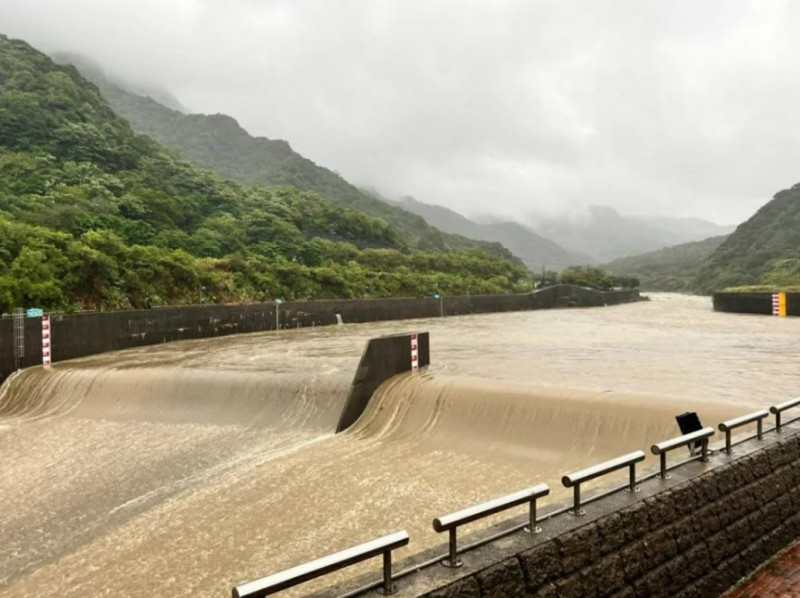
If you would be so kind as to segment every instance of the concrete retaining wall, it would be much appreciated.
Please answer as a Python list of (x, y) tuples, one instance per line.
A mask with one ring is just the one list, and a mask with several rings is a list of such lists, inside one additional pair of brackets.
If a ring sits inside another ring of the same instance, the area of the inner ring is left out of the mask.
[[(772, 315), (772, 293), (760, 292), (731, 292), (729, 293), (714, 293), (713, 298), (713, 306), (715, 311), (737, 313)], [(787, 316), (800, 316), (800, 293), (786, 293)]]
[[(691, 462), (671, 471), (672, 480), (651, 479), (643, 483), (641, 495), (624, 491), (587, 505), (584, 518), (565, 514), (541, 523), (545, 531), (537, 536), (518, 533), (462, 555), (465, 567), (455, 570), (435, 565), (398, 582), (398, 597), (421, 596), (432, 598), (502, 598), (525, 597), (558, 598), (717, 598), (800, 535), (800, 426), (767, 435), (765, 442), (751, 441), (737, 447), (732, 457), (718, 452), (709, 463)], [(459, 543), (471, 541), (467, 536)]]
[[(276, 306), (271, 304), (191, 306), (88, 314), (52, 315), (53, 362), (105, 352), (184, 339), (203, 338), (276, 329)], [(445, 297), (440, 300), (433, 298), (413, 298), (357, 300), (301, 301), (283, 303), (277, 309), (277, 323), (281, 329), (335, 324), (337, 310), (346, 323), (436, 317), (440, 315), (455, 315), (575, 306), (584, 307), (639, 301), (639, 290), (602, 292), (561, 285), (529, 294)], [(4, 317), (0, 322), (0, 384), (14, 369), (13, 336), (13, 320)], [(41, 318), (25, 318), (26, 344), (22, 367), (41, 364)]]

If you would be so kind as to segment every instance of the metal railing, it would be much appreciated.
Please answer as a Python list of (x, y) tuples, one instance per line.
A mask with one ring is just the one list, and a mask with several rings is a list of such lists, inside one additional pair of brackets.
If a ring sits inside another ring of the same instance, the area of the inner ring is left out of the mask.
[(782, 412), (791, 408), (795, 407), (800, 406), (800, 397), (793, 399), (770, 407), (769, 411), (775, 415), (776, 421), (776, 429), (779, 433), (781, 431), (782, 423), (781, 421), (782, 417)]
[(688, 446), (692, 455), (696, 454), (693, 446), (696, 441), (701, 441), (701, 459), (704, 463), (708, 461), (708, 439), (715, 434), (714, 428), (707, 427), (697, 431), (658, 443), (651, 447), (651, 452), (660, 457), (660, 479), (668, 479), (666, 459), (667, 453), (672, 450), (684, 446)]
[(642, 451), (635, 451), (612, 460), (575, 472), (562, 476), (562, 484), (567, 488), (574, 487), (574, 493), (573, 508), (570, 512), (575, 515), (583, 515), (584, 511), (581, 507), (581, 500), (580, 487), (581, 483), (586, 482), (609, 473), (628, 467), (629, 469), (629, 491), (633, 492), (637, 491), (636, 482), (635, 464), (645, 459), (645, 453)]
[[(763, 421), (769, 414), (768, 410), (764, 409), (753, 413), (720, 423), (718, 426), (718, 430), (725, 433), (725, 452), (729, 454), (732, 452), (731, 432), (740, 427), (755, 422), (757, 423), (757, 431), (756, 436), (758, 440), (763, 440)], [(743, 442), (751, 438), (747, 438), (740, 441)]]
[[(233, 598), (257, 598), (269, 595), (379, 555), (383, 555), (383, 578), (345, 594), (342, 598), (352, 598), (368, 590), (377, 588), (379, 592), (386, 595), (395, 593), (393, 581), (438, 563), (451, 567), (463, 566), (458, 555), (521, 530), (531, 533), (542, 532), (538, 524), (564, 513), (583, 514), (582, 506), (623, 490), (637, 491), (636, 463), (646, 460), (644, 451), (636, 451), (591, 467), (564, 475), (561, 483), (567, 488), (574, 488), (573, 506), (551, 510), (537, 518), (537, 499), (549, 495), (550, 489), (547, 484), (542, 484), (434, 519), (432, 528), (438, 533), (449, 531), (449, 550), (446, 557), (439, 556), (417, 563), (392, 575), (392, 550), (409, 544), (408, 532), (400, 531), (269, 576), (233, 588)], [(730, 454), (733, 446), (755, 438), (762, 440), (764, 433), (774, 430), (780, 432), (781, 427), (800, 419), (782, 423), (781, 412), (800, 406), (799, 397), (780, 404), (720, 423), (717, 428), (725, 434), (725, 452)], [(694, 460), (709, 461), (709, 440), (715, 433), (714, 428), (706, 428), (652, 445), (651, 452), (660, 457), (660, 471), (640, 477), (638, 483), (657, 477), (668, 479), (667, 471)], [(457, 533), (458, 527), (527, 503), (529, 507), (528, 524), (520, 523), (467, 545), (458, 548)], [(627, 467), (629, 471), (628, 483), (581, 500), (581, 484)], [(691, 458), (667, 467), (667, 453), (683, 446), (689, 446)], [(731, 432), (750, 423), (757, 423), (757, 433), (732, 443)], [(770, 413), (776, 414), (776, 427), (764, 430), (763, 423)], [(699, 456), (695, 446), (700, 443)]]
[(394, 533), (344, 550), (286, 570), (234, 587), (232, 591), (233, 598), (261, 598), (332, 572), (374, 557), (379, 555), (383, 555), (383, 579), (380, 591), (385, 595), (396, 593), (392, 583), (392, 565), (391, 556), (392, 550), (405, 546), (410, 542), (407, 531), (399, 531)]
[(537, 533), (542, 530), (537, 526), (536, 505), (537, 499), (548, 495), (550, 491), (548, 484), (540, 484), (530, 488), (440, 517), (433, 519), (433, 529), (438, 533), (449, 531), (449, 555), (440, 562), (447, 567), (460, 567), (462, 563), (458, 557), (457, 536), (457, 527), (489, 516), (526, 503), (530, 504), (529, 515), (529, 522), (525, 530), (531, 533)]

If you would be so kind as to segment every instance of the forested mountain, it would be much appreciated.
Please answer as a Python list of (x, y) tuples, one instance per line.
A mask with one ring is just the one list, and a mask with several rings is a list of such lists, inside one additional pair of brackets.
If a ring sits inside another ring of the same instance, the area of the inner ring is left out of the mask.
[(633, 256), (670, 246), (730, 233), (732, 228), (693, 218), (639, 218), (623, 216), (609, 206), (592, 206), (588, 214), (569, 217), (531, 217), (531, 225), (536, 232), (569, 250), (590, 255), (598, 262), (608, 262), (622, 257)]
[(268, 188), (287, 185), (315, 193), (334, 204), (383, 219), (415, 248), (425, 251), (446, 251), (481, 247), (490, 253), (509, 259), (514, 259), (510, 252), (499, 243), (481, 242), (458, 235), (442, 233), (419, 216), (363, 192), (336, 173), (313, 162), (294, 151), (286, 141), (251, 136), (232, 116), (222, 115), (186, 114), (138, 93), (127, 84), (108, 78), (97, 65), (79, 55), (56, 54), (57, 61), (70, 61), (97, 86), (116, 112), (128, 120), (135, 131), (150, 136), (192, 164), (238, 182)]
[(593, 262), (588, 256), (566, 250), (550, 240), (515, 222), (503, 221), (482, 224), (473, 221), (445, 207), (424, 203), (410, 197), (406, 197), (397, 202), (403, 207), (423, 217), (429, 223), (443, 231), (462, 235), (472, 238), (501, 243), (519, 257), (528, 268), (536, 272), (545, 267), (549, 270), (558, 271), (573, 265), (586, 264)]
[(718, 236), (701, 241), (686, 243), (635, 256), (621, 258), (602, 266), (616, 275), (634, 277), (638, 279), (643, 290), (684, 292), (693, 290), (694, 279), (705, 259), (718, 247), (723, 243), (727, 236)]
[(0, 36), (0, 312), (15, 306), (53, 308), (110, 308), (195, 302), (200, 294), (211, 301), (229, 301), (329, 297), (419, 295), (435, 293), (502, 292), (529, 286), (525, 269), (478, 249), (452, 253), (427, 254), (409, 250), (409, 243), (382, 220), (331, 205), (314, 194), (288, 187), (270, 190), (247, 187), (194, 168), (146, 136), (134, 133), (127, 121), (117, 116), (95, 87), (70, 66), (59, 66), (24, 42)]
[(800, 285), (800, 184), (796, 184), (789, 189), (778, 192), (772, 200), (759, 209), (755, 215), (739, 226), (733, 234), (712, 253), (702, 266), (693, 282), (693, 286), (697, 291), (708, 292), (736, 286), (757, 285), (772, 288), (779, 288)]

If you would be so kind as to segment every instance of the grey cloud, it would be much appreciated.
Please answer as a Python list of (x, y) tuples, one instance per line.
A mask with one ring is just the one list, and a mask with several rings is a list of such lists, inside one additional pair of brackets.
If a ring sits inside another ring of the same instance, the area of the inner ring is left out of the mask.
[(666, 4), (633, 0), (533, 1), (529, 0), (479, 1), (298, 0), (270, 1), (173, 0), (169, 2), (117, 0), (0, 0), (0, 28), (47, 51), (66, 50), (88, 54), (115, 74), (163, 84), (192, 110), (229, 113), (253, 134), (286, 139), (301, 153), (353, 180), (395, 195), (408, 194), (467, 213), (494, 211), (514, 216), (530, 212), (574, 210), (605, 203), (626, 212), (694, 215), (729, 223), (744, 219), (776, 191), (798, 181), (800, 77), (799, 7), (791, 1), (674, 0)]

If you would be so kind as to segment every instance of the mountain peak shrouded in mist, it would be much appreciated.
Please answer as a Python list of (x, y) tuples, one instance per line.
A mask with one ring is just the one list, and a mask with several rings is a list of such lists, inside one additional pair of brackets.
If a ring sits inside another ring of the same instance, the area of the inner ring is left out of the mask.
[(534, 230), (570, 250), (590, 255), (600, 262), (606, 262), (629, 256), (633, 256), (684, 243), (693, 242), (730, 233), (733, 227), (720, 225), (696, 218), (624, 216), (611, 206), (593, 205), (586, 210), (555, 217), (538, 214), (530, 214), (527, 219)]
[(398, 201), (398, 205), (418, 214), (431, 224), (444, 231), (484, 240), (502, 243), (521, 259), (530, 270), (537, 272), (544, 268), (551, 270), (561, 270), (572, 265), (589, 263), (593, 260), (586, 255), (565, 249), (549, 239), (543, 237), (532, 230), (516, 222), (501, 219), (487, 223), (479, 223), (469, 219), (448, 208), (425, 203), (406, 195)]
[(53, 52), (51, 57), (56, 64), (71, 64), (77, 68), (83, 76), (98, 85), (103, 82), (121, 87), (126, 90), (141, 96), (151, 98), (155, 101), (167, 107), (180, 112), (187, 112), (185, 108), (173, 93), (159, 83), (149, 82), (137, 82), (129, 78), (109, 75), (99, 62), (87, 56), (70, 52)]
[[(363, 192), (345, 180), (337, 173), (317, 164), (294, 151), (286, 140), (251, 136), (234, 117), (223, 114), (186, 114), (162, 105), (153, 98), (142, 96), (130, 90), (127, 82), (117, 82), (100, 75), (94, 82), (115, 110), (129, 121), (136, 131), (152, 137), (196, 166), (214, 171), (223, 176), (240, 182), (268, 188), (287, 185), (316, 193), (324, 199), (345, 208), (357, 210), (368, 215), (381, 218), (417, 248), (426, 251), (445, 251), (480, 247), (493, 255), (519, 262), (501, 243), (483, 241), (445, 233), (431, 226), (417, 215), (385, 202), (380, 198)], [(90, 80), (98, 71), (91, 68), (85, 75)]]
[[(109, 76), (144, 83), (134, 91), (175, 109), (174, 95), (193, 112), (232, 114), (251, 135), (287, 139), (297, 152), (351, 180), (396, 195), (406, 193), (466, 214), (491, 210), (510, 216), (534, 207), (549, 214), (596, 205), (611, 206), (621, 214), (666, 214), (734, 224), (748, 218), (771, 192), (794, 182), (800, 137), (796, 135), (800, 97), (800, 13), (795, 2), (727, 1), (642, 3), (638, 0), (554, 2), (385, 2), (321, 3), (308, 0), (228, 3), (193, 0), (154, 2), (82, 0), (0, 1), (0, 21), (5, 32), (51, 52), (64, 49), (95, 57)], [(162, 86), (172, 92), (173, 100), (151, 88)]]

